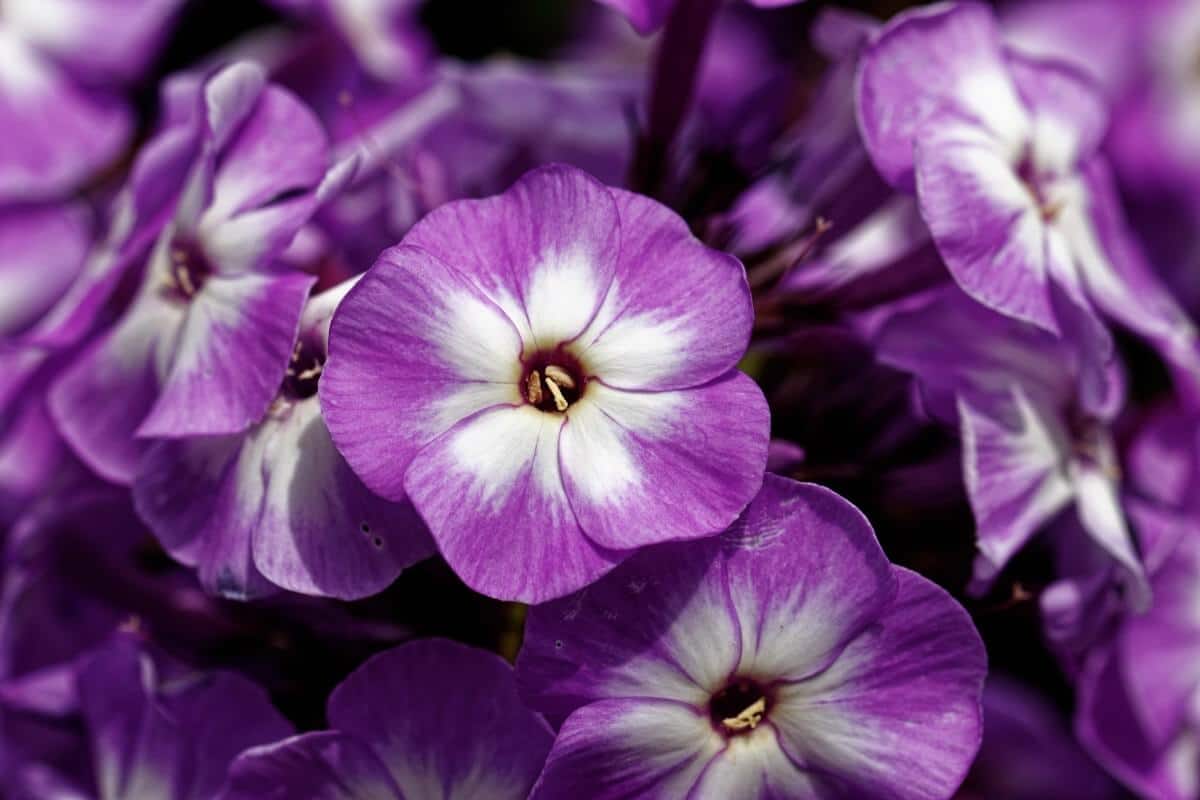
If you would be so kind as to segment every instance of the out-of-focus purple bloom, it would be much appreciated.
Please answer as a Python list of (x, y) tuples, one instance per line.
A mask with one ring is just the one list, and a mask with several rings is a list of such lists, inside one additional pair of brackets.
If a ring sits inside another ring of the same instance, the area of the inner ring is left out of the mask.
[(337, 305), (353, 284), (349, 282), (310, 298), (301, 317), (297, 341), (281, 387), (264, 418), (241, 435), (171, 439), (153, 442), (140, 465), (133, 489), (138, 511), (175, 559), (197, 568), (202, 583), (212, 592), (242, 599), (267, 593), (275, 586), (306, 594), (358, 599), (385, 588), (405, 567), (435, 552), (426, 530), (409, 504), (391, 503), (376, 496), (361, 483), (335, 448), (321, 417), (317, 389), (327, 352), (329, 323)]
[[(293, 729), (271, 705), (264, 691), (247, 679), (231, 672), (204, 673), (188, 668), (160, 653), (134, 633), (119, 633), (69, 666), (55, 682), (26, 685), (22, 699), (34, 709), (40, 701), (65, 718), (78, 718), (83, 728), (82, 741), (77, 741), (78, 751), (91, 753), (90, 769), (82, 768), (75, 774), (61, 774), (57, 765), (22, 759), (21, 749), (29, 742), (14, 742), (17, 748), (6, 752), (5, 793), (17, 800), (53, 797), (105, 800), (144, 800), (151, 797), (178, 800), (208, 800), (221, 787), (231, 760), (244, 749), (286, 736)], [(7, 696), (0, 704), (12, 704)]]
[(1200, 568), (1200, 529), (1192, 525), (1163, 565), (1151, 577), (1155, 603), (1145, 614), (1128, 616), (1110, 644), (1093, 651), (1080, 678), (1077, 729), (1086, 747), (1110, 772), (1143, 796), (1173, 800), (1192, 798), (1200, 788), (1200, 749), (1197, 745), (1200, 722), (1197, 718), (1196, 699), (1200, 684)]
[(406, 644), (372, 657), (337, 687), (328, 700), (327, 718), (333, 730), (305, 734), (249, 750), (235, 760), (219, 800), (303, 800), (351, 797), (392, 798), (481, 798), (515, 800), (526, 798), (551, 746), (552, 734), (546, 722), (520, 702), (509, 666), (497, 656), (446, 640), (426, 640)]
[(989, 677), (983, 694), (984, 732), (982, 747), (963, 787), (955, 796), (956, 800), (1097, 800), (1115, 800), (1120, 797), (1118, 788), (1080, 748), (1073, 738), (1064, 718), (1043, 698), (1030, 688), (1007, 677), (993, 673)]
[[(51, 407), (61, 432), (81, 458), (106, 479), (129, 484), (146, 438), (241, 432), (262, 418), (282, 383), (313, 276), (285, 268), (274, 261), (322, 200), (348, 176), (345, 163), (329, 170), (328, 145), (317, 119), (292, 95), (266, 83), (260, 69), (237, 63), (204, 80), (184, 76), (167, 91), (169, 132), (160, 136), (167, 163), (143, 164), (146, 169), (182, 170), (186, 181), (175, 205), (157, 211), (163, 227), (149, 257), (141, 287), (130, 308), (113, 328), (92, 341), (51, 389)], [(173, 187), (180, 176), (162, 176), (161, 182)]]
[[(690, 7), (696, 0), (601, 0), (599, 1), (616, 9), (626, 16), (635, 29), (644, 34), (652, 33), (664, 25), (670, 16), (679, 8), (678, 14), (686, 15), (691, 11)], [(752, 5), (765, 8), (779, 7), (801, 2), (801, 0), (746, 0)]]
[(133, 119), (117, 91), (140, 74), (165, 38), (166, 27), (182, 0), (8, 0), (0, 11), (0, 128), (5, 131), (5, 144), (0, 150), (0, 201), (24, 201), (59, 197), (73, 190), (117, 157), (133, 130)]
[(1075, 342), (1092, 359), (1102, 363), (1111, 357), (1112, 343), (1093, 308), (1147, 339), (1177, 371), (1186, 390), (1200, 387), (1200, 363), (1194, 326), (1152, 273), (1124, 221), (1100, 147), (1108, 120), (1103, 94), (1082, 73), (1060, 63), (1036, 60), (1004, 47), (992, 11), (980, 3), (934, 5), (905, 12), (887, 24), (864, 53), (858, 88), (859, 119), (871, 158), (887, 180), (900, 189), (916, 193), (920, 210), (952, 275), (967, 293), (987, 306)]
[(1123, 404), (1123, 382), (1116, 366), (1101, 377), (1107, 388), (1095, 398), (1082, 387), (1091, 383), (1076, 351), (1037, 327), (992, 312), (952, 287), (922, 307), (893, 316), (879, 334), (880, 359), (920, 377), (926, 407), (935, 417), (959, 425), (963, 446), (963, 474), (976, 521), (979, 554), (975, 567), (976, 587), (983, 588), (1034, 535), (1072, 503), (1086, 533), (1123, 568), (1134, 605), (1144, 605), (1147, 600), (1142, 566), (1120, 502), (1117, 457), (1108, 427)]
[(759, 301), (758, 322), (765, 330), (788, 319), (793, 309), (826, 306), (845, 309), (863, 308), (948, 278), (911, 197), (896, 194), (876, 175), (859, 133), (853, 105), (853, 86), (860, 52), (879, 27), (873, 20), (843, 11), (827, 10), (817, 18), (813, 30), (814, 46), (833, 62), (814, 95), (808, 113), (777, 141), (771, 167), (739, 197), (718, 227), (735, 252), (765, 254), (751, 277), (754, 288), (772, 288), (770, 296)]
[(329, 122), (338, 155), (357, 154), (362, 163), (352, 186), (320, 212), (318, 219), (355, 272), (369, 267), (382, 250), (399, 240), (418, 219), (446, 201), (501, 192), (528, 170), (549, 162), (571, 163), (611, 185), (622, 182), (633, 150), (629, 114), (640, 98), (640, 80), (627, 69), (593, 65), (563, 64), (554, 67), (506, 60), (474, 65), (443, 65), (428, 87), (410, 96), (375, 101), (355, 97), (349, 107), (340, 107)]
[(375, 80), (392, 84), (408, 82), (421, 74), (432, 55), (427, 35), (419, 28), (416, 18), (423, 0), (269, 0), (282, 10), (304, 17), (323, 28), (333, 31), (352, 52), (360, 67)]
[(586, 591), (532, 609), (517, 670), (523, 697), (562, 725), (533, 797), (621, 796), (946, 798), (958, 787), (981, 740), (980, 697), (985, 669), (983, 648), (965, 612), (944, 591), (914, 573), (888, 564), (866, 520), (854, 507), (826, 489), (768, 475), (758, 497), (728, 532), (705, 542), (664, 545), (641, 552)]
[(323, 412), (336, 446), (368, 487), (390, 500), (412, 499), (452, 568), (468, 585), (490, 596), (536, 602), (582, 588), (644, 544), (714, 535), (734, 519), (760, 486), (768, 441), (767, 408), (759, 388), (735, 368), (748, 340), (752, 314), (743, 271), (737, 260), (701, 245), (678, 216), (650, 199), (604, 186), (577, 169), (554, 165), (531, 172), (503, 194), (484, 200), (449, 203), (427, 216), (352, 289), (333, 319), (329, 356), (320, 391)]

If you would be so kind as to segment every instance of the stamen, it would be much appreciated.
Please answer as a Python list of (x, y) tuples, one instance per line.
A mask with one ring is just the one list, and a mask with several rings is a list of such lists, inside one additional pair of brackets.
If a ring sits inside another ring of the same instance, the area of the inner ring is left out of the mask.
[(529, 402), (535, 406), (540, 404), (543, 399), (540, 376), (537, 370), (532, 370), (527, 379), (526, 392), (526, 396)]
[(545, 376), (548, 382), (556, 383), (559, 387), (571, 390), (576, 388), (576, 382), (566, 370), (556, 365), (551, 364), (545, 367)]
[(547, 373), (545, 383), (551, 394), (556, 408), (559, 412), (563, 412), (568, 408), (569, 404), (562, 392), (559, 385), (556, 381), (551, 379), (550, 371), (557, 368), (552, 366), (546, 369)]
[(731, 731), (738, 732), (748, 729), (754, 729), (761, 722), (766, 710), (766, 703), (765, 698), (761, 697), (734, 717), (722, 719), (722, 725)]

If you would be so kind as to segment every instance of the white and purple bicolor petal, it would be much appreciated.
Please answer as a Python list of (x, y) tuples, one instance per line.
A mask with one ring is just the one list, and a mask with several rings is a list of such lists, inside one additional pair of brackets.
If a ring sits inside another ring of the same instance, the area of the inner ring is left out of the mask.
[(1085, 376), (1086, 359), (1038, 327), (989, 311), (952, 286), (921, 307), (892, 316), (877, 335), (880, 360), (918, 376), (926, 408), (959, 428), (963, 452), (963, 476), (975, 519), (978, 551), (974, 577), (975, 590), (985, 590), (1013, 556), (1064, 510), (1072, 506), (1088, 536), (1117, 564), (1133, 605), (1142, 608), (1149, 599), (1144, 569), (1119, 499), (1118, 464), (1109, 427), (1124, 398), (1123, 379), (1116, 365), (1097, 376)]
[(1098, 312), (1146, 339), (1173, 369), (1183, 389), (1195, 396), (1200, 385), (1200, 362), (1194, 325), (1152, 274), (1122, 218), (1099, 148), (1107, 127), (1107, 110), (1102, 92), (1086, 75), (1063, 63), (1035, 60), (1005, 48), (992, 9), (977, 2), (939, 4), (910, 10), (890, 21), (867, 47), (860, 68), (857, 95), (860, 129), (874, 164), (893, 186), (916, 194), (920, 210), (954, 279), (975, 300), (1008, 316), (1031, 323), (1074, 344), (1101, 367), (1112, 359), (1112, 340), (1097, 318)]
[(262, 418), (283, 380), (306, 299), (315, 278), (277, 265), (275, 260), (326, 194), (348, 176), (345, 164), (328, 169), (328, 145), (319, 123), (309, 110), (283, 89), (267, 84), (259, 68), (236, 63), (196, 83), (190, 102), (198, 107), (204, 137), (189, 166), (187, 182), (150, 255), (138, 297), (114, 327), (92, 341), (52, 389), (51, 406), (63, 436), (82, 459), (106, 479), (129, 484), (144, 444), (137, 439), (240, 433)]
[(329, 697), (327, 715), (333, 730), (306, 734), (248, 750), (234, 762), (220, 800), (256, 800), (267, 796), (282, 800), (347, 800), (370, 797), (385, 800), (401, 798), (519, 800), (526, 798), (544, 762), (554, 735), (544, 720), (521, 704), (509, 665), (497, 656), (452, 641), (435, 639), (412, 642), (374, 656), (343, 681)]
[(889, 565), (867, 522), (855, 508), (827, 489), (768, 475), (758, 496), (726, 534), (703, 542), (666, 544), (642, 551), (583, 592), (532, 609), (516, 671), (525, 700), (563, 724), (532, 797), (852, 797), (947, 798), (960, 785), (981, 738), (980, 699), (986, 662), (982, 645), (964, 610), (939, 588), (914, 573)]
[(389, 585), (403, 569), (435, 552), (427, 531), (410, 504), (385, 501), (365, 487), (336, 450), (321, 416), (317, 390), (327, 352), (329, 322), (337, 305), (352, 285), (352, 280), (313, 297), (306, 305), (287, 371), (264, 418), (242, 434), (165, 439), (151, 444), (142, 458), (132, 490), (138, 511), (174, 558), (197, 568), (202, 583), (212, 592), (242, 599), (262, 595), (278, 587), (305, 594), (351, 599), (372, 595)]
[(768, 413), (762, 393), (735, 367), (749, 339), (752, 310), (742, 267), (735, 259), (702, 246), (674, 213), (646, 198), (607, 188), (573, 167), (551, 166), (532, 171), (501, 196), (444, 205), (419, 222), (400, 245), (386, 252), (341, 304), (332, 324), (329, 361), (319, 395), (334, 443), (366, 485), (388, 499), (411, 498), (454, 571), (470, 586), (490, 596), (533, 602), (563, 595), (586, 585), (643, 544), (713, 535), (734, 520), (761, 483), (768, 442)]

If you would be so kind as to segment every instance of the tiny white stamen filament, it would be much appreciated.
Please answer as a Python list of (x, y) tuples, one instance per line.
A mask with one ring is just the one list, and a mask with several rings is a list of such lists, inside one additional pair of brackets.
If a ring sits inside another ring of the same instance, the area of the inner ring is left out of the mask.
[(761, 721), (765, 713), (766, 705), (765, 698), (760, 698), (734, 717), (722, 719), (722, 725), (732, 731), (742, 731), (748, 729), (754, 729)]

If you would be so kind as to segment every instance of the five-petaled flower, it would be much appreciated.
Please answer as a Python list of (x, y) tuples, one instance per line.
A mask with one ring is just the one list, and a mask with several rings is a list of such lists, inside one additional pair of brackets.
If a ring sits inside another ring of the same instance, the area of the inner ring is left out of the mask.
[(390, 500), (412, 499), (453, 570), (470, 586), (496, 598), (537, 601), (563, 595), (593, 581), (642, 545), (714, 535), (735, 519), (761, 484), (768, 438), (768, 409), (759, 388), (735, 368), (748, 343), (752, 313), (744, 272), (738, 260), (701, 245), (677, 215), (648, 198), (605, 187), (575, 168), (552, 166), (532, 171), (501, 196), (447, 204), (428, 215), (397, 247), (387, 251), (341, 304), (331, 326), (330, 354), (320, 388), (321, 405), (335, 444), (368, 487)]
[(986, 662), (982, 644), (963, 609), (932, 582), (888, 562), (864, 517), (846, 501), (822, 487), (768, 475), (759, 495), (726, 534), (705, 541), (646, 549), (584, 591), (532, 609), (517, 670), (523, 697), (562, 727), (532, 797), (547, 800), (576, 797), (835, 798), (883, 797), (918, 800), (948, 797), (961, 782), (981, 739), (980, 701)]

